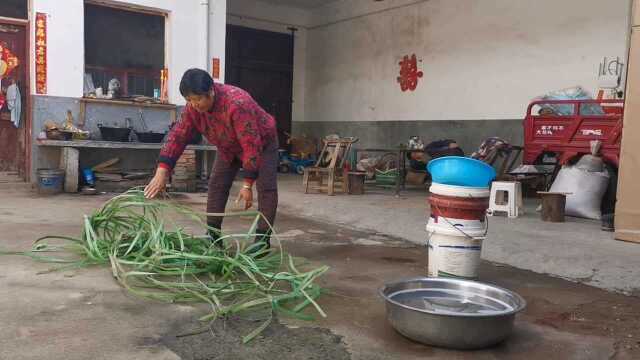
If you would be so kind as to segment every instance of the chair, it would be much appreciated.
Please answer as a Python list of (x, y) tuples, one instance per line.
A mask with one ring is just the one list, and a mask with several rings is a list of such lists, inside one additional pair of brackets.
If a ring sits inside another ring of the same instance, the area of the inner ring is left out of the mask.
[[(509, 171), (513, 170), (515, 163), (519, 159), (522, 152), (524, 148), (520, 146), (510, 145), (509, 148), (499, 149), (494, 150), (492, 154), (482, 161), (492, 166), (497, 166), (496, 177), (497, 180), (511, 180), (514, 178), (509, 175)], [(499, 159), (503, 159), (499, 166), (497, 164)]]
[[(305, 168), (303, 180), (303, 184), (305, 188), (305, 193), (309, 193), (310, 189), (322, 191), (326, 191), (328, 195), (333, 196), (336, 190), (336, 185), (341, 185), (341, 189), (343, 193), (348, 193), (348, 171), (344, 167), (346, 159), (349, 156), (352, 145), (358, 141), (355, 137), (346, 138), (325, 139), (323, 148), (314, 167)], [(326, 178), (326, 186), (323, 185)], [(315, 182), (315, 184), (310, 183)]]
[(523, 214), (524, 214), (523, 199), (521, 183), (517, 182), (508, 182), (494, 181), (491, 186), (490, 201), (489, 207), (487, 211), (487, 215), (494, 216), (496, 212), (505, 212), (509, 218), (516, 218)]
[[(512, 170), (516, 162), (519, 158), (524, 148), (520, 146), (512, 145), (500, 138), (492, 137), (487, 139), (481, 144), (479, 149), (471, 155), (471, 157), (484, 162), (496, 168), (497, 175), (496, 180), (512, 180), (513, 178), (508, 174), (510, 170)], [(497, 165), (499, 159), (502, 159), (502, 164)]]

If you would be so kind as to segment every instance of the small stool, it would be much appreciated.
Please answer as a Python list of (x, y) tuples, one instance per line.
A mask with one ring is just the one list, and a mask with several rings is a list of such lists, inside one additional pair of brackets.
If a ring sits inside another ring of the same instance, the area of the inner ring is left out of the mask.
[(365, 190), (365, 184), (366, 172), (348, 172), (348, 194), (355, 195), (360, 195), (364, 194)]
[(517, 182), (499, 182), (497, 181), (492, 183), (491, 188), (490, 201), (487, 213), (490, 216), (494, 216), (495, 212), (505, 212), (509, 218), (516, 218), (524, 213), (523, 203), (522, 188), (521, 183)]
[(543, 221), (547, 222), (551, 222), (560, 223), (565, 221), (565, 216), (566, 196), (572, 193), (550, 192), (537, 192), (541, 195), (542, 201), (542, 206), (541, 217)]

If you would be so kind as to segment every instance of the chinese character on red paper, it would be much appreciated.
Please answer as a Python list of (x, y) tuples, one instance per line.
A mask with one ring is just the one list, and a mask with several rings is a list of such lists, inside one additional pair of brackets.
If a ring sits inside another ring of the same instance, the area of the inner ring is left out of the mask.
[(408, 90), (413, 91), (417, 88), (418, 83), (418, 79), (423, 77), (423, 72), (418, 70), (417, 63), (417, 59), (415, 53), (410, 57), (407, 55), (404, 56), (403, 60), (399, 62), (400, 68), (400, 76), (396, 79), (400, 85), (401, 90), (404, 92)]
[(36, 88), (36, 94), (46, 94), (47, 90), (47, 27), (46, 14), (41, 13), (37, 13), (36, 16), (35, 43), (36, 43), (35, 56)]

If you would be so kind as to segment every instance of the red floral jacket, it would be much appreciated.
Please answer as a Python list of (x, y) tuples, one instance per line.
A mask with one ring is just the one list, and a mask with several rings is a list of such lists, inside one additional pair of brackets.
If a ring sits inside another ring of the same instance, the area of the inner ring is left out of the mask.
[(209, 143), (217, 147), (217, 155), (226, 161), (230, 162), (237, 158), (241, 160), (245, 179), (257, 179), (263, 149), (277, 141), (277, 131), (275, 119), (261, 108), (249, 94), (243, 90), (233, 86), (221, 84), (214, 84), (215, 98), (212, 111), (205, 113), (200, 113), (187, 104), (182, 114), (180, 121), (172, 128), (160, 153), (159, 166), (171, 170), (189, 142), (198, 133), (204, 134)]

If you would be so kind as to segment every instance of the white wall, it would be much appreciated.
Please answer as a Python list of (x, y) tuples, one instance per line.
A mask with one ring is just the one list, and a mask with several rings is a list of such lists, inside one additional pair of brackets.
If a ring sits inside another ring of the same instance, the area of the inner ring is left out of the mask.
[[(581, 85), (592, 91), (597, 87), (598, 65), (604, 56), (625, 56), (628, 27), (629, 0), (562, 0), (515, 1), (511, 0), (394, 0), (377, 3), (366, 0), (350, 0), (330, 4), (314, 12), (308, 33), (305, 121), (336, 121), (522, 119), (527, 103), (534, 97), (556, 89)], [(419, 68), (425, 73), (415, 92), (401, 92), (396, 81), (402, 56), (414, 54), (420, 59)]]
[(295, 36), (293, 83), (293, 104), (292, 117), (293, 121), (303, 121), (305, 113), (305, 81), (307, 46), (307, 33), (306, 28), (310, 20), (310, 12), (301, 9), (269, 4), (255, 0), (231, 0), (228, 5), (227, 20), (229, 24), (270, 31), (290, 34), (288, 27), (295, 27), (299, 29)]
[[(34, 0), (32, 8), (33, 13), (31, 18), (35, 19), (35, 12), (42, 12), (47, 14), (47, 95), (73, 97), (83, 97), (84, 47), (84, 0), (65, 0), (62, 7), (59, 0)], [(31, 62), (31, 89), (35, 94), (35, 63), (32, 55)], [(35, 31), (31, 33), (31, 53), (34, 54)]]
[[(167, 66), (170, 70), (169, 89), (169, 98), (172, 103), (184, 104), (184, 99), (180, 96), (178, 88), (181, 77), (185, 70), (192, 67), (209, 68), (212, 57), (219, 57), (224, 68), (224, 38), (226, 19), (226, 0), (209, 0), (211, 4), (211, 13), (206, 15), (206, 1), (198, 0), (130, 0), (121, 2), (170, 12), (166, 28), (167, 36)], [(48, 13), (48, 96), (81, 97), (83, 93), (84, 49), (84, 0), (41, 0), (34, 0), (33, 11)], [(209, 16), (211, 33), (210, 54), (207, 56), (207, 16)], [(32, 88), (35, 88), (35, 80), (32, 80)]]

